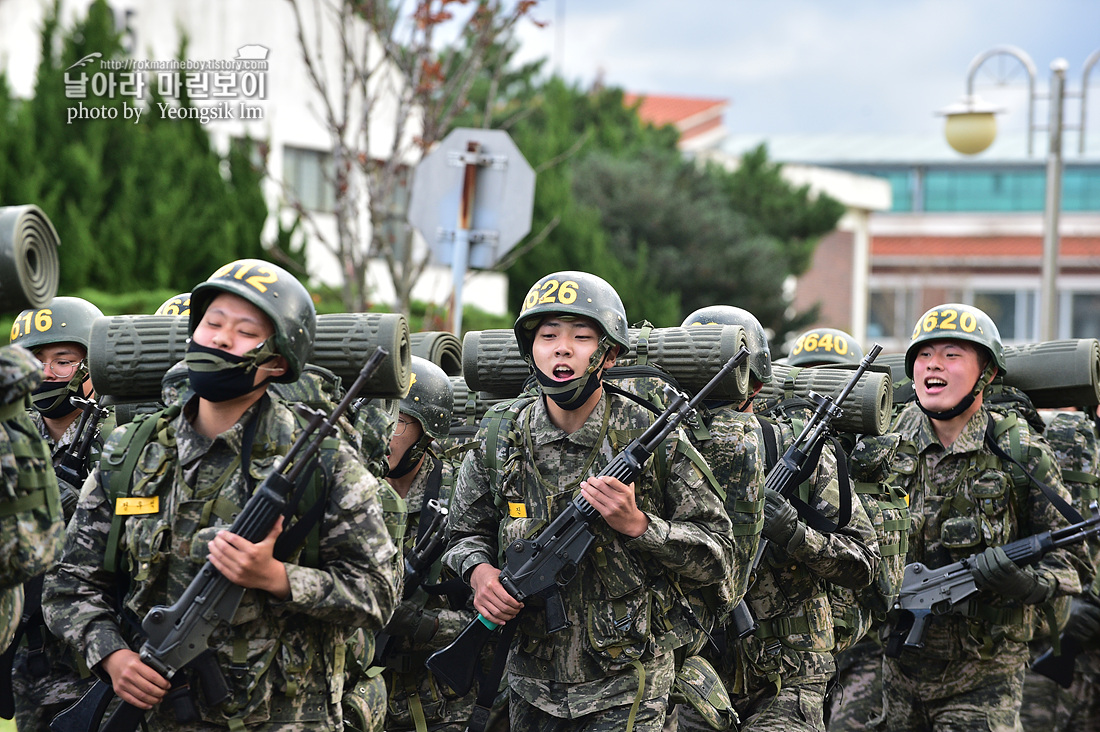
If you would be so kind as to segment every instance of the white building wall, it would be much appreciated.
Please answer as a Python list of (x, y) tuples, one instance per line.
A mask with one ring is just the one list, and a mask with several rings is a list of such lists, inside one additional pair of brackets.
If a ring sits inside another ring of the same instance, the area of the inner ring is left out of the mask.
[[(257, 44), (268, 48), (267, 99), (254, 101), (263, 111), (263, 119), (246, 121), (238, 119), (213, 121), (206, 126), (217, 149), (225, 151), (231, 138), (247, 136), (270, 143), (268, 166), (274, 177), (282, 178), (284, 145), (324, 151), (332, 150), (322, 99), (309, 81), (302, 57), (292, 5), (284, 0), (115, 0), (112, 4), (119, 27), (129, 27), (135, 60), (175, 60), (182, 32), (188, 36), (187, 60), (233, 60), (242, 46)], [(47, 3), (43, 0), (0, 0), (0, 68), (4, 68), (16, 96), (31, 96), (40, 56), (39, 32)], [(470, 274), (463, 301), (497, 315), (506, 312), (506, 278), (500, 273), (480, 272)], [(376, 158), (388, 158), (393, 147), (397, 93), (378, 94), (381, 101), (370, 113), (370, 154)], [(307, 246), (308, 270), (315, 281), (337, 286), (342, 280), (340, 262), (314, 239)], [(450, 296), (450, 268), (431, 266), (412, 293), (414, 299), (443, 304)], [(331, 25), (323, 24), (320, 43), (326, 63), (328, 84), (338, 84), (338, 44)], [(372, 263), (370, 277), (375, 301), (393, 302), (394, 290), (382, 262)], [(277, 180), (266, 180), (265, 191), (272, 213), (281, 209), (284, 222), (293, 218), (284, 207), (285, 198)], [(62, 0), (63, 27), (85, 16), (91, 0)], [(320, 231), (334, 241), (335, 216), (317, 212), (314, 219)], [(301, 0), (307, 24), (312, 25), (313, 0)], [(376, 83), (392, 87), (397, 83), (394, 74), (381, 75)], [(407, 143), (420, 129), (414, 117), (402, 143)], [(370, 233), (369, 219), (364, 199), (362, 218), (364, 236)], [(264, 236), (273, 238), (276, 225), (272, 215)], [(415, 244), (421, 253), (427, 248), (419, 235)], [(410, 166), (416, 163), (414, 151), (405, 157)], [(306, 39), (312, 44), (317, 36), (307, 30)], [(357, 118), (361, 110), (350, 110), (350, 117)], [(381, 51), (376, 47), (370, 50), (376, 59)], [(401, 144), (400, 148), (413, 151), (413, 145)]]

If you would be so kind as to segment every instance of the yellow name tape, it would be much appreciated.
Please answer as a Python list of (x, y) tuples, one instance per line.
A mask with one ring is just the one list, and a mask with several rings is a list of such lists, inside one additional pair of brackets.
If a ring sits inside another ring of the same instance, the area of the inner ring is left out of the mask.
[(159, 512), (159, 497), (154, 496), (152, 497), (120, 497), (116, 499), (115, 513), (119, 515), (129, 515), (152, 514)]
[(508, 506), (509, 508), (509, 515), (513, 518), (525, 518), (527, 517), (525, 504), (521, 503), (515, 503), (509, 502)]

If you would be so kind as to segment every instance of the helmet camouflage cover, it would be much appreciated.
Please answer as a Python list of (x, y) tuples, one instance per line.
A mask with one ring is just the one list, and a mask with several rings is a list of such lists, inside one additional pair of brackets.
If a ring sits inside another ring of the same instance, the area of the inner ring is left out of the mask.
[(429, 436), (436, 440), (441, 440), (449, 434), (454, 396), (451, 381), (442, 368), (431, 361), (417, 356), (411, 356), (412, 375), (409, 393), (400, 402), (399, 410), (416, 418)]
[(1006, 371), (1006, 365), (1003, 346), (999, 332), (992, 320), (985, 312), (974, 306), (956, 303), (949, 303), (932, 308), (922, 315), (915, 325), (905, 357), (905, 373), (912, 380), (913, 368), (917, 353), (921, 344), (937, 340), (957, 340), (971, 342), (983, 348), (988, 353), (1002, 376)]
[(796, 340), (787, 359), (787, 365), (802, 367), (820, 365), (859, 365), (864, 355), (863, 348), (851, 335), (841, 330), (821, 327), (809, 330), (801, 334)]
[(688, 327), (695, 325), (740, 325), (744, 330), (749, 350), (749, 372), (761, 383), (770, 383), (772, 379), (772, 372), (769, 343), (766, 332), (758, 320), (751, 312), (738, 307), (726, 305), (714, 305), (698, 309), (685, 318), (681, 326)]
[(297, 380), (311, 355), (316, 327), (316, 312), (312, 299), (304, 286), (291, 274), (281, 267), (262, 260), (241, 259), (222, 266), (205, 281), (192, 289), (189, 319), (190, 332), (193, 334), (210, 303), (217, 295), (224, 292), (236, 295), (256, 306), (270, 319), (275, 331), (275, 350), (287, 360), (289, 367), (288, 372), (274, 381), (291, 382)]
[(593, 274), (576, 271), (563, 271), (546, 275), (535, 283), (527, 293), (514, 327), (516, 338), (524, 358), (530, 362), (534, 331), (547, 315), (567, 314), (586, 317), (595, 321), (609, 339), (620, 346), (624, 352), (629, 349), (626, 313), (621, 299), (613, 287), (603, 279)]

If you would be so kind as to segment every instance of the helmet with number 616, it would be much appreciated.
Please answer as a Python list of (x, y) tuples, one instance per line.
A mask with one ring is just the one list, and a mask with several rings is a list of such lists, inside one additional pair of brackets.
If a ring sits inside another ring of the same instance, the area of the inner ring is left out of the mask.
[(1006, 371), (1006, 364), (1003, 346), (998, 329), (991, 319), (985, 312), (974, 306), (956, 303), (949, 303), (932, 308), (924, 313), (915, 325), (906, 353), (905, 362), (906, 375), (912, 379), (914, 362), (921, 344), (931, 341), (942, 340), (955, 340), (972, 342), (986, 350), (1002, 376)]
[(92, 326), (95, 320), (104, 315), (100, 309), (86, 300), (75, 297), (56, 297), (43, 308), (25, 310), (18, 315), (13, 323), (10, 342), (33, 351), (45, 346), (58, 343), (77, 343), (88, 351)]
[(297, 380), (311, 355), (316, 327), (316, 311), (308, 291), (294, 276), (279, 266), (258, 259), (242, 259), (224, 265), (192, 290), (189, 317), (190, 332), (193, 334), (211, 302), (219, 293), (229, 293), (240, 297), (259, 308), (271, 321), (275, 331), (275, 349), (287, 360), (289, 368), (285, 374), (273, 381), (290, 382)]
[(859, 365), (864, 355), (862, 347), (851, 335), (840, 330), (831, 328), (814, 328), (803, 333), (796, 340), (787, 359), (787, 365), (802, 367), (820, 365)]
[(626, 313), (621, 299), (613, 287), (603, 279), (593, 274), (576, 271), (563, 271), (544, 276), (531, 287), (526, 296), (514, 327), (516, 338), (524, 358), (530, 361), (534, 332), (542, 320), (549, 315), (565, 314), (587, 317), (596, 322), (610, 340), (622, 347), (624, 352), (629, 349)]

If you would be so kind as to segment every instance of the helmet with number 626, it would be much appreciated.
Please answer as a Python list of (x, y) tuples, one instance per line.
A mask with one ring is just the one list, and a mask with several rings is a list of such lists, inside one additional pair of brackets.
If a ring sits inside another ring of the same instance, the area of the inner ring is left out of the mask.
[(864, 355), (863, 348), (852, 336), (841, 330), (830, 328), (814, 328), (803, 333), (796, 340), (787, 359), (787, 365), (801, 367), (819, 365), (859, 365)]
[(936, 340), (959, 340), (974, 343), (986, 350), (1002, 376), (1006, 371), (1006, 364), (1003, 346), (998, 329), (991, 319), (985, 312), (974, 306), (956, 303), (951, 303), (937, 306), (925, 312), (917, 322), (911, 336), (911, 341), (906, 351), (905, 364), (906, 375), (912, 379), (914, 362), (921, 344)]
[(594, 320), (610, 340), (622, 347), (624, 352), (629, 349), (626, 313), (621, 299), (613, 287), (603, 279), (593, 274), (576, 271), (563, 271), (544, 276), (531, 287), (524, 300), (520, 314), (515, 323), (514, 330), (521, 352), (525, 359), (531, 360), (531, 348), (535, 330), (546, 316), (560, 314), (583, 316)]
[(287, 373), (273, 381), (290, 382), (297, 380), (311, 355), (316, 327), (316, 310), (308, 291), (294, 276), (279, 266), (258, 259), (242, 259), (224, 265), (192, 290), (189, 317), (190, 332), (194, 333), (212, 300), (220, 293), (229, 293), (240, 297), (259, 308), (271, 321), (275, 331), (275, 347), (279, 354), (286, 358), (289, 366)]

